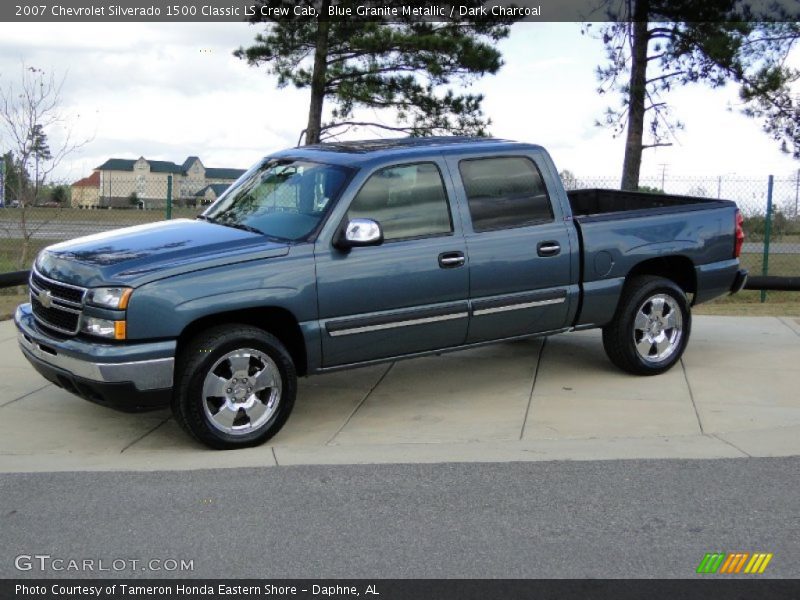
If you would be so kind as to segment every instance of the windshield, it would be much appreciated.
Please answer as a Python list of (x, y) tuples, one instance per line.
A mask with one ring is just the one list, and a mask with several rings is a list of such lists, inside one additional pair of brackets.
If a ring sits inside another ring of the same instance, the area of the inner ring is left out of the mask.
[(350, 170), (344, 167), (289, 159), (269, 159), (249, 172), (204, 212), (199, 218), (219, 224), (251, 231), (282, 240), (295, 241), (304, 239), (318, 227), (333, 201), (337, 197), (348, 177)]

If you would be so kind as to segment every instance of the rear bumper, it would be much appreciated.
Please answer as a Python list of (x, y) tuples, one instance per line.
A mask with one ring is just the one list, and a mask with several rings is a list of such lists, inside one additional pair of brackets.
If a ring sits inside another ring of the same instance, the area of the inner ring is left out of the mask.
[(737, 293), (743, 289), (747, 282), (748, 276), (748, 271), (745, 269), (739, 269), (731, 286), (730, 290), (730, 294), (734, 294)]
[(693, 304), (698, 304), (738, 291), (737, 285), (743, 286), (746, 279), (747, 270), (742, 269), (738, 259), (731, 259), (723, 261), (701, 265), (695, 267), (697, 290), (694, 296)]
[(38, 328), (32, 316), (29, 303), (18, 307), (15, 316), (19, 345), (23, 354), (36, 370), (49, 381), (87, 400), (124, 411), (137, 411), (153, 409), (169, 404), (173, 378), (175, 346), (175, 341), (123, 345), (115, 344), (94, 343), (74, 338), (62, 339), (54, 338)]

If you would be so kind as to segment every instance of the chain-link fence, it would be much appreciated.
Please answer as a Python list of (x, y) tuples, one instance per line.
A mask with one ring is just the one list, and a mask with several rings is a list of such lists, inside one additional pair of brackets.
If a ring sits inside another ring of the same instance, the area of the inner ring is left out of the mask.
[[(38, 251), (49, 244), (129, 226), (182, 217), (193, 218), (223, 193), (231, 181), (193, 183), (174, 183), (169, 176), (146, 180), (129, 177), (106, 178), (71, 187), (68, 195), (57, 203), (42, 197), (36, 204), (22, 205), (7, 196), (5, 206), (0, 209), (0, 273), (29, 268)], [(659, 176), (640, 180), (640, 187), (646, 191), (729, 199), (737, 203), (743, 214), (746, 238), (741, 260), (753, 274), (800, 276), (800, 177), (775, 177), (770, 192), (769, 177), (745, 178), (730, 176), (696, 177)], [(568, 189), (591, 188), (618, 188), (619, 178), (615, 176), (581, 177), (566, 175), (564, 182)], [(768, 298), (772, 301), (797, 297), (790, 292), (770, 292)]]
[(5, 206), (0, 209), (0, 272), (28, 269), (40, 249), (57, 242), (125, 227), (181, 217), (193, 218), (215, 199), (229, 186), (229, 182), (207, 184), (197, 189), (172, 182), (172, 178), (165, 177), (149, 181), (118, 177), (81, 185), (72, 185), (63, 201), (55, 202), (42, 193), (38, 194), (38, 201), (27, 205), (12, 198), (6, 198)]

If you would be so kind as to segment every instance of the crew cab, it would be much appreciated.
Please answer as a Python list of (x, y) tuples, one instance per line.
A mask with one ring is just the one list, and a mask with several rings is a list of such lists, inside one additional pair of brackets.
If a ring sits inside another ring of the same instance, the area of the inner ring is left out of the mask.
[(30, 276), (30, 303), (19, 306), (15, 316), (21, 352), (46, 379), (92, 402), (132, 411), (170, 405), (177, 421), (193, 436), (212, 448), (233, 448), (264, 443), (284, 425), (295, 403), (297, 377), (508, 340), (600, 327), (608, 358), (625, 372), (657, 376), (678, 362), (690, 337), (692, 305), (741, 289), (747, 276), (738, 261), (743, 239), (740, 214), (732, 201), (605, 190), (565, 191), (550, 156), (540, 146), (503, 140), (450, 137), (350, 142), (292, 148), (261, 159), (196, 219), (179, 219), (112, 231), (52, 245), (38, 254)]

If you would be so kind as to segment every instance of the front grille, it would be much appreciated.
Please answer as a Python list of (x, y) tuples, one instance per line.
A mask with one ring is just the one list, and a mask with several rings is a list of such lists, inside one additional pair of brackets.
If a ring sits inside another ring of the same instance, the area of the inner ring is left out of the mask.
[(86, 289), (58, 282), (42, 276), (33, 270), (29, 283), (32, 309), (33, 315), (39, 324), (58, 332), (74, 335), (78, 332)]
[(85, 289), (72, 286), (68, 286), (45, 278), (33, 271), (31, 275), (31, 283), (35, 285), (38, 289), (42, 289), (49, 290), (53, 296), (66, 301), (74, 303), (79, 306), (82, 305)]

